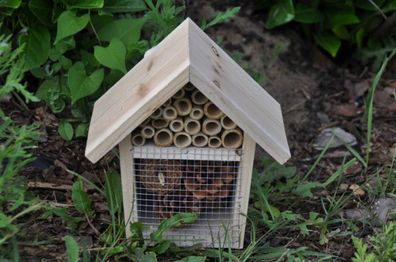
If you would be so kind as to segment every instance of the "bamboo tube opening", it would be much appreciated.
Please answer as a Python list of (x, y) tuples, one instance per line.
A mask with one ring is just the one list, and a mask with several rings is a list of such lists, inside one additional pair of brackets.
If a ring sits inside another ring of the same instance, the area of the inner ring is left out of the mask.
[(205, 119), (202, 126), (202, 132), (206, 134), (207, 135), (212, 136), (216, 135), (220, 133), (222, 129), (222, 127), (219, 121), (218, 120), (210, 119)]
[(195, 135), (192, 138), (192, 144), (197, 147), (203, 147), (207, 145), (208, 143), (208, 137), (202, 133), (199, 133)]
[(135, 146), (141, 146), (145, 144), (145, 138), (140, 134), (135, 134), (134, 136), (133, 134), (131, 141), (132, 139), (132, 144)]
[(163, 146), (163, 147), (172, 145), (173, 138), (173, 134), (172, 133), (169, 129), (164, 128), (160, 130), (158, 130), (155, 134), (154, 139), (154, 143), (159, 146)]
[(204, 106), (204, 113), (208, 118), (213, 119), (219, 119), (223, 116), (223, 112), (214, 104), (211, 102), (207, 102)]
[(155, 133), (155, 129), (151, 126), (143, 126), (141, 130), (141, 134), (145, 139), (149, 139), (153, 137)]
[(193, 135), (199, 133), (201, 129), (201, 125), (199, 121), (198, 120), (190, 119), (192, 118), (187, 118), (185, 121), (184, 125), (184, 129), (188, 134)]
[(184, 89), (180, 89), (180, 90), (176, 92), (177, 93), (173, 95), (173, 98), (176, 99), (180, 99), (184, 97), (185, 95), (185, 91)]
[(218, 148), (220, 147), (222, 143), (221, 144), (221, 140), (220, 138), (216, 136), (211, 136), (213, 137), (209, 137), (208, 142), (208, 146), (212, 148)]
[(190, 115), (190, 118), (197, 120), (201, 119), (203, 117), (204, 113), (202, 108), (197, 106), (194, 106), (191, 111), (189, 117)]
[(167, 120), (173, 120), (177, 118), (177, 113), (176, 109), (172, 106), (168, 106), (164, 108), (163, 113), (163, 118)]
[(140, 126), (144, 126), (149, 125), (152, 120), (150, 117), (145, 120), (143, 122)]
[(173, 142), (176, 147), (182, 148), (189, 147), (187, 146), (191, 145), (192, 139), (191, 141), (191, 136), (185, 132), (179, 132), (174, 135)]
[(156, 119), (152, 120), (152, 126), (157, 129), (159, 129), (167, 127), (169, 122), (167, 120), (160, 118), (161, 119)]
[(185, 98), (181, 98), (183, 99), (179, 99), (174, 102), (174, 107), (176, 108), (178, 115), (183, 116), (189, 115), (192, 109), (192, 105), (191, 101)]
[(207, 101), (208, 103), (208, 98), (203, 94), (199, 91), (197, 90), (192, 94), (191, 98), (194, 104), (198, 105), (202, 105), (206, 103)]
[(170, 106), (172, 103), (172, 98), (168, 99), (162, 106), (165, 107)]
[(221, 119), (220, 121), (223, 128), (228, 130), (229, 129), (235, 129), (237, 126), (228, 116), (224, 115)]
[(174, 132), (179, 132), (183, 130), (184, 126), (182, 119), (178, 118), (179, 119), (172, 120), (169, 125), (170, 130)]
[(186, 91), (191, 91), (195, 89), (195, 87), (190, 83), (189, 83), (185, 85), (184, 88)]
[(241, 131), (236, 129), (231, 129), (233, 130), (225, 130), (222, 135), (221, 139), (223, 147), (231, 149), (235, 149), (240, 147), (242, 144), (243, 139), (242, 137), (242, 133)]
[(163, 109), (161, 108), (159, 108), (153, 112), (150, 117), (153, 119), (158, 119), (162, 117), (162, 115)]

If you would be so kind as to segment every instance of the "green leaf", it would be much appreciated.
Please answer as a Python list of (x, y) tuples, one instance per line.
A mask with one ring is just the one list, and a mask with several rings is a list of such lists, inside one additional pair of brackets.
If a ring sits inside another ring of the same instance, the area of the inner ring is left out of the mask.
[(387, 12), (396, 11), (396, 1), (388, 1), (387, 3), (382, 9), (383, 12)]
[(320, 23), (323, 19), (323, 15), (320, 11), (315, 8), (301, 4), (296, 4), (295, 9), (295, 15), (294, 20), (301, 23), (311, 24), (312, 23)]
[(58, 82), (52, 79), (47, 79), (40, 85), (35, 94), (35, 96), (43, 100), (48, 104), (50, 101), (50, 91), (57, 90), (59, 90), (59, 87)]
[(79, 9), (89, 9), (98, 8), (102, 8), (104, 4), (104, 0), (63, 0), (63, 1), (67, 6), (70, 9), (76, 8)]
[(330, 28), (332, 28), (340, 26), (354, 24), (359, 23), (359, 18), (355, 15), (355, 11), (353, 7), (345, 4), (334, 4), (325, 9), (326, 19), (328, 23)]
[(329, 53), (331, 55), (334, 57), (336, 56), (338, 51), (341, 46), (341, 40), (337, 38), (334, 34), (327, 32), (323, 32), (325, 33), (315, 34), (314, 35), (314, 36), (316, 43)]
[(68, 122), (64, 120), (61, 120), (58, 127), (58, 132), (62, 138), (66, 140), (67, 141), (69, 141), (73, 138), (74, 132), (72, 125)]
[(333, 28), (332, 27), (332, 32), (339, 38), (347, 41), (351, 40), (351, 36), (349, 32), (345, 26), (338, 26)]
[(288, 22), (292, 21), (295, 15), (294, 9), (293, 2), (292, 0), (278, 0), (277, 3), (272, 6), (269, 12), (267, 20), (265, 26), (269, 29), (288, 23)]
[(142, 11), (147, 10), (147, 6), (143, 0), (106, 0), (105, 2), (104, 9), (107, 11), (115, 13), (116, 12), (120, 12), (124, 13), (127, 12), (129, 13), (134, 12), (138, 12)]
[(47, 26), (52, 26), (52, 14), (53, 6), (52, 1), (48, 0), (31, 0), (28, 5), (28, 6), (30, 10), (37, 19), (42, 23)]
[(158, 227), (156, 231), (150, 234), (150, 239), (158, 242), (162, 240), (162, 235), (168, 230), (174, 227), (181, 226), (179, 225), (186, 224), (190, 224), (195, 222), (198, 217), (196, 213), (178, 213), (172, 217), (163, 221)]
[(240, 10), (240, 7), (236, 7), (228, 9), (224, 12), (218, 12), (214, 18), (208, 23), (204, 19), (201, 26), (202, 30), (205, 30), (218, 24), (226, 22), (231, 18), (235, 16)]
[(4, 0), (0, 1), (0, 8), (9, 8), (16, 9), (20, 6), (21, 2), (21, 0)]
[(111, 41), (108, 47), (104, 47), (96, 46), (94, 48), (94, 55), (97, 60), (103, 65), (112, 69), (116, 69), (121, 71), (126, 74), (125, 60), (126, 52), (124, 45), (120, 40), (115, 38), (115, 39), (111, 40)]
[(75, 132), (75, 136), (76, 138), (83, 137), (87, 137), (88, 131), (88, 126), (90, 126), (86, 123), (81, 123), (76, 127)]
[(72, 197), (73, 203), (76, 209), (81, 212), (87, 215), (88, 215), (92, 214), (91, 203), (90, 199), (88, 195), (84, 190), (83, 186), (83, 182), (80, 178), (73, 184), (72, 189)]
[(174, 262), (204, 262), (206, 261), (206, 257), (200, 256), (188, 256)]
[(57, 23), (57, 33), (56, 38), (54, 44), (67, 37), (75, 34), (85, 28), (89, 21), (89, 14), (81, 15), (83, 16), (78, 17), (73, 11), (67, 10), (62, 13), (58, 18)]
[(71, 262), (77, 262), (79, 258), (79, 248), (77, 243), (75, 239), (71, 236), (68, 235), (64, 237), (64, 238), (66, 246), (68, 261)]
[(167, 240), (163, 240), (155, 246), (152, 251), (159, 255), (165, 253), (170, 247), (172, 243), (171, 241)]
[(133, 18), (128, 18), (124, 19), (119, 19), (115, 21), (108, 23), (98, 30), (99, 38), (103, 41), (107, 41), (109, 42), (115, 38), (120, 39), (128, 50), (130, 46), (138, 42), (141, 34), (141, 30), (146, 21), (146, 18), (131, 19)]
[(30, 28), (28, 32), (26, 39), (25, 55), (24, 57), (26, 62), (27, 70), (39, 67), (47, 61), (50, 48), (50, 35), (48, 30), (44, 27), (39, 25), (35, 25)]
[(359, 49), (360, 47), (361, 49), (362, 45), (363, 39), (365, 35), (365, 30), (364, 28), (360, 28), (356, 33), (355, 38), (356, 43)]
[(68, 85), (70, 92), (72, 103), (73, 104), (80, 99), (90, 95), (96, 92), (100, 86), (103, 80), (104, 74), (104, 69), (99, 69), (93, 72), (91, 75), (87, 76), (85, 70), (84, 64), (81, 62), (77, 62), (69, 69), (68, 74)]
[(106, 197), (110, 212), (113, 213), (120, 212), (122, 208), (122, 190), (121, 177), (119, 173), (114, 170), (110, 170), (106, 175), (105, 180), (106, 178), (104, 187), (105, 191), (105, 197)]

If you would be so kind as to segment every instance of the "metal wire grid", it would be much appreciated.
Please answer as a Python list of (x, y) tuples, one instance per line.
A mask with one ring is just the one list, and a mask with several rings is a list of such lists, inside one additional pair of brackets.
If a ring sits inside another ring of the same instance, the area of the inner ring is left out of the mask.
[[(241, 196), (236, 195), (240, 190), (240, 179), (241, 161), (227, 161), (227, 159), (235, 160), (237, 155), (240, 160), (243, 152), (239, 149), (236, 155), (235, 150), (204, 150), (197, 148), (190, 148), (187, 158), (182, 149), (168, 148), (156, 148), (155, 153), (155, 159), (135, 158), (135, 192), (137, 206), (138, 220), (146, 225), (147, 229), (144, 233), (146, 237), (157, 228), (161, 221), (175, 214), (182, 212), (194, 212), (198, 214), (198, 219), (194, 224), (181, 226), (166, 233), (166, 237), (182, 246), (192, 245), (198, 243), (208, 246), (220, 246), (224, 244), (230, 246), (238, 246), (240, 238), (240, 224), (238, 211), (240, 206)], [(147, 155), (153, 156), (153, 148), (147, 147)], [(145, 146), (138, 148), (139, 156), (144, 152)], [(222, 159), (215, 161), (207, 159)], [(215, 153), (216, 157), (210, 156)]]

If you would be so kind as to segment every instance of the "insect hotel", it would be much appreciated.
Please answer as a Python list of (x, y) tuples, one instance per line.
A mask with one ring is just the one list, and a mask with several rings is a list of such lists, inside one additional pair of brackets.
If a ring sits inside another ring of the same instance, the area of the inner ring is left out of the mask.
[(209, 247), (221, 247), (242, 248), (244, 237), (255, 148), (256, 142), (281, 164), (291, 157), (284, 128), (280, 105), (191, 20), (187, 19), (154, 48), (146, 53), (145, 57), (95, 103), (88, 136), (86, 156), (91, 162), (96, 162), (115, 146), (119, 147), (125, 220), (127, 224), (138, 221), (145, 225), (144, 236), (148, 238), (162, 221), (178, 213), (195, 212), (198, 218), (194, 223), (182, 225), (167, 232), (164, 236), (180, 246), (199, 244)]

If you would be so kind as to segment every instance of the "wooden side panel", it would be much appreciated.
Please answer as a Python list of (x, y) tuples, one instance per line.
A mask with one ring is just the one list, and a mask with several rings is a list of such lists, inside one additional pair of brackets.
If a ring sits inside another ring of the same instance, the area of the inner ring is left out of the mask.
[(126, 237), (130, 237), (130, 223), (138, 221), (137, 212), (137, 204), (135, 192), (134, 170), (133, 163), (132, 151), (132, 146), (130, 138), (130, 135), (127, 135), (123, 141), (119, 144), (120, 164), (122, 185), (124, 216), (126, 228)]
[(186, 21), (180, 25), (131, 70), (98, 100), (95, 103), (89, 131), (87, 145), (85, 154), (88, 159), (95, 162), (116, 145), (129, 133), (134, 129), (183, 86), (188, 83), (189, 77), (188, 22)]
[(280, 105), (259, 85), (234, 61), (194, 23), (190, 21), (189, 37), (190, 57), (190, 82), (199, 89), (228, 116), (272, 156), (279, 162), (283, 163), (290, 158), (290, 153), (286, 137)]
[(241, 168), (240, 175), (242, 176), (240, 182), (241, 184), (237, 186), (236, 196), (240, 198), (239, 205), (235, 207), (235, 212), (233, 221), (237, 222), (240, 226), (240, 236), (239, 247), (234, 247), (242, 249), (243, 247), (244, 239), (246, 224), (246, 217), (248, 209), (249, 200), (251, 183), (252, 172), (254, 160), (256, 142), (246, 134), (244, 136), (244, 143), (242, 148), (243, 156), (242, 154)]

